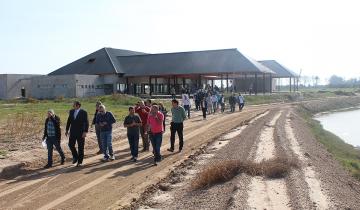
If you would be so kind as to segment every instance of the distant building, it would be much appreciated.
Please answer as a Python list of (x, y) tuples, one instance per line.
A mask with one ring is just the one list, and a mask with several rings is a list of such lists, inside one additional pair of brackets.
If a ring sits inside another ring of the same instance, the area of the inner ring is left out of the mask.
[(25, 89), (24, 97), (45, 98), (68, 97), (83, 97), (117, 93), (124, 93), (138, 95), (169, 94), (172, 87), (179, 93), (185, 89), (192, 91), (205, 87), (206, 85), (214, 87), (214, 81), (218, 80), (222, 84), (217, 88), (227, 91), (236, 91), (246, 92), (251, 87), (254, 93), (263, 92), (270, 92), (274, 89), (273, 80), (277, 75), (272, 68), (245, 56), (236, 49), (228, 49), (184, 52), (153, 54), (110, 48), (102, 48), (54, 71), (47, 75), (25, 75), (17, 77), (4, 75), (0, 78), (5, 77), (13, 78), (6, 83), (0, 83), (0, 98), (7, 98), (22, 97), (21, 88)]
[(27, 97), (31, 96), (31, 78), (32, 78), (39, 75), (21, 74), (0, 74), (0, 99), (10, 99), (14, 98)]

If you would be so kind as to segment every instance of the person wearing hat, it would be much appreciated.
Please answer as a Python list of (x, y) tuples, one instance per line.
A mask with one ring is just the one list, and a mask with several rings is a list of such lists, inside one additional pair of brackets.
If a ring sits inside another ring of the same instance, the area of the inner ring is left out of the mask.
[(61, 164), (62, 166), (65, 162), (65, 156), (60, 144), (61, 140), (60, 117), (59, 119), (59, 117), (55, 115), (55, 113), (53, 109), (49, 109), (47, 115), (47, 117), (45, 121), (45, 125), (43, 139), (44, 140), (46, 139), (47, 148), (48, 152), (48, 161), (44, 168), (48, 168), (52, 167), (53, 161), (52, 157), (53, 155), (53, 150), (54, 146), (60, 155), (61, 159)]

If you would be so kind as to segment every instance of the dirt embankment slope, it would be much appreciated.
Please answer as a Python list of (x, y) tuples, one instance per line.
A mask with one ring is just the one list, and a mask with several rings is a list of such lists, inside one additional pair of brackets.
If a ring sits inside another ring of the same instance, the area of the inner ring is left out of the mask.
[[(229, 134), (220, 137), (200, 154), (179, 167), (168, 177), (160, 182), (160, 184), (149, 189), (138, 202), (133, 203), (133, 208), (178, 209), (360, 209), (358, 201), (360, 197), (360, 183), (350, 175), (326, 149), (323, 145), (316, 140), (306, 122), (297, 111), (297, 105), (291, 106), (282, 105), (252, 120), (248, 125), (244, 125), (234, 130)], [(291, 169), (284, 177), (270, 178), (240, 173), (229, 181), (212, 184), (205, 188), (195, 189), (193, 184), (196, 179), (203, 176), (204, 171), (217, 163), (229, 160), (236, 160), (256, 162), (279, 157), (297, 161), (298, 166)], [(360, 97), (345, 97), (340, 99), (334, 99), (309, 102), (300, 106), (311, 108), (316, 112), (337, 108), (343, 108), (351, 106), (359, 106)]]

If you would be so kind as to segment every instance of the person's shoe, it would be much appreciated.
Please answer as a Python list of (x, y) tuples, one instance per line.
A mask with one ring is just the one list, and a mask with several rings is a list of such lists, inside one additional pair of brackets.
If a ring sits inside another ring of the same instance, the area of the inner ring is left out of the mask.
[(81, 167), (82, 165), (82, 163), (77, 163), (76, 167)]
[(65, 161), (65, 158), (62, 158), (60, 164), (63, 165), (64, 165)]
[(108, 158), (112, 161), (115, 160), (115, 156), (114, 155), (110, 155), (110, 158)]
[(131, 157), (130, 161), (131, 160), (132, 162), (135, 158), (136, 157)]
[(137, 162), (137, 158), (133, 158), (133, 162)]
[(102, 154), (102, 150), (101, 152), (100, 150), (96, 153), (97, 155)]
[(156, 161), (155, 160), (153, 165), (156, 166), (158, 165)]
[(109, 160), (109, 158), (104, 157), (102, 160), (102, 162), (108, 162)]
[(180, 153), (182, 150), (183, 149), (179, 149), (178, 152)]
[(167, 150), (167, 151), (172, 152), (174, 152), (174, 149), (170, 148), (168, 149)]
[(73, 159), (72, 164), (74, 164), (78, 162), (78, 160), (77, 159)]
[(52, 167), (53, 166), (48, 164), (44, 166), (44, 169), (47, 169)]

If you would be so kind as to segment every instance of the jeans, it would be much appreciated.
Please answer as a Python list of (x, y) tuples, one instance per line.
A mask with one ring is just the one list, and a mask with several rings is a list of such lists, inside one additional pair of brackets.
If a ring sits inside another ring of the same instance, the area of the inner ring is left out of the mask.
[(190, 105), (184, 105), (185, 112), (186, 110), (188, 113), (188, 118), (190, 118)]
[(225, 104), (223, 103), (221, 103), (221, 112), (224, 112), (225, 110)]
[(100, 127), (97, 125), (95, 125), (96, 136), (97, 138), (99, 149), (100, 153), (101, 152), (103, 151), (102, 142), (100, 135)]
[[(68, 145), (72, 153), (73, 158), (74, 162), (79, 162), (77, 163), (82, 164), (84, 156), (84, 150), (85, 138), (83, 138), (80, 136), (72, 136), (70, 135), (69, 141)], [(76, 142), (78, 145), (78, 151), (77, 151), (75, 146)]]
[(244, 103), (239, 103), (239, 111), (241, 111), (243, 109), (244, 105)]
[(160, 162), (162, 158), (160, 152), (162, 141), (162, 133), (159, 133), (155, 134), (150, 134), (150, 138), (153, 149), (154, 148), (153, 152), (154, 150), (154, 161), (156, 162)]
[(145, 150), (149, 150), (149, 144), (148, 133), (147, 135), (145, 128), (147, 126), (140, 126), (140, 133), (142, 138), (143, 148), (144, 152)]
[(171, 134), (170, 139), (171, 145), (170, 149), (173, 150), (174, 150), (175, 139), (175, 135), (176, 131), (178, 133), (179, 141), (179, 150), (182, 150), (183, 146), (183, 123), (177, 123), (171, 122), (171, 128), (170, 126)]
[(62, 160), (66, 159), (65, 158), (64, 154), (60, 145), (60, 141), (55, 138), (57, 137), (47, 137), (46, 144), (47, 142), (48, 158), (48, 165), (52, 166), (53, 161), (52, 156), (53, 158), (53, 148), (55, 145), (55, 147), (59, 154)]
[(109, 157), (110, 156), (108, 155), (113, 156), (112, 139), (112, 131), (101, 131), (100, 134), (102, 140), (103, 150), (104, 158), (108, 159)]
[(235, 111), (235, 104), (230, 104), (230, 111), (233, 112)]
[(138, 157), (138, 153), (139, 137), (139, 133), (134, 133), (130, 134), (128, 133), (127, 135), (129, 144), (130, 146), (131, 155), (132, 157), (136, 158)]
[(217, 109), (217, 102), (213, 102), (213, 112), (215, 113)]

